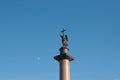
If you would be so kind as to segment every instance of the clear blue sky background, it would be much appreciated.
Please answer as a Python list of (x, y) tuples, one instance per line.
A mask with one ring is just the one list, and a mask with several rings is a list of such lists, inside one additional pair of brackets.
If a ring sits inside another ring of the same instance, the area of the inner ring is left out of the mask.
[(120, 80), (120, 0), (0, 0), (0, 80), (59, 80), (59, 63), (53, 59), (53, 55), (54, 56), (59, 54), (59, 49), (61, 46), (61, 41), (59, 35), (60, 31), (63, 27), (67, 29), (66, 35), (68, 33), (69, 40), (69, 44), (70, 54), (75, 57), (75, 61), (71, 62), (71, 80)]

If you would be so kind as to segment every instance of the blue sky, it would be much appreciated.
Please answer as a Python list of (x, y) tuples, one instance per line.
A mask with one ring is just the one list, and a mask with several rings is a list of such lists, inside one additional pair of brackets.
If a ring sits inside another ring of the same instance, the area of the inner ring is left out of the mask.
[(59, 80), (59, 63), (52, 58), (59, 54), (59, 49), (61, 46), (61, 41), (59, 35), (61, 29), (63, 28), (67, 29), (66, 33), (69, 38), (69, 53), (75, 57), (75, 60), (71, 64), (71, 80), (120, 80), (120, 0), (0, 0), (0, 80)]

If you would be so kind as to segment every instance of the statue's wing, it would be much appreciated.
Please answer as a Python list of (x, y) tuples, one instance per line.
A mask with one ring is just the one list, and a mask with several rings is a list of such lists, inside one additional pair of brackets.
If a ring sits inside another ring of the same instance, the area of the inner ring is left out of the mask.
[(66, 34), (65, 37), (68, 42), (68, 38)]

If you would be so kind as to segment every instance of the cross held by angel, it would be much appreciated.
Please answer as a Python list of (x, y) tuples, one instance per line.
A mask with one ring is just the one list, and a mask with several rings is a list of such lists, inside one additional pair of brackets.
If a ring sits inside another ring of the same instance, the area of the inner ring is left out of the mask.
[(65, 36), (64, 32), (67, 30), (63, 29), (61, 32), (60, 36), (62, 40), (62, 47), (67, 47), (68, 45), (68, 38), (66, 34)]

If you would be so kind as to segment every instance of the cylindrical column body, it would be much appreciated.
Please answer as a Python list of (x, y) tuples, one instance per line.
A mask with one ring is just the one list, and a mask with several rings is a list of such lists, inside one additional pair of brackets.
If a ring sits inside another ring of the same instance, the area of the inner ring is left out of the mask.
[(70, 80), (70, 61), (67, 59), (64, 59), (60, 60), (60, 80)]

